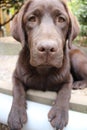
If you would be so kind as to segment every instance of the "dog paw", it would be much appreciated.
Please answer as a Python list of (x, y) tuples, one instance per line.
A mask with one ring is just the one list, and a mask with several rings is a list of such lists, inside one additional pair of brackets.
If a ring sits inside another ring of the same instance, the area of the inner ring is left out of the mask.
[(87, 87), (87, 82), (81, 81), (76, 81), (78, 82), (74, 82), (73, 85), (73, 89), (83, 89)]
[(68, 121), (68, 110), (62, 109), (60, 111), (60, 108), (59, 110), (57, 106), (53, 106), (49, 113), (48, 114), (48, 118), (51, 124), (55, 129), (56, 127), (56, 130), (61, 130), (67, 125)]
[(24, 123), (26, 123), (27, 119), (27, 115), (25, 107), (18, 106), (20, 107), (16, 106), (13, 106), (9, 115), (8, 119), (8, 123), (10, 130), (21, 130), (21, 128), (22, 128)]

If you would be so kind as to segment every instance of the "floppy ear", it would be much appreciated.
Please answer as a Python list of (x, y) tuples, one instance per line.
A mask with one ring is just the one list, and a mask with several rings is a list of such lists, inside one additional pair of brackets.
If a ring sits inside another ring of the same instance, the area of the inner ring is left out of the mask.
[(11, 31), (12, 36), (18, 41), (22, 43), (23, 47), (25, 43), (25, 34), (23, 28), (23, 16), (28, 7), (30, 3), (30, 0), (28, 0), (22, 7), (18, 13), (19, 14), (16, 14), (12, 22)]
[(79, 24), (76, 18), (72, 13), (68, 7), (67, 4), (68, 0), (61, 0), (68, 14), (69, 18), (69, 27), (67, 37), (69, 48), (71, 48), (72, 42), (77, 36), (78, 35), (80, 31), (79, 26)]
[(68, 41), (69, 48), (71, 48), (72, 42), (77, 36), (78, 35), (80, 31), (79, 26), (79, 24), (75, 16), (69, 11), (68, 10), (69, 14), (70, 22), (69, 27), (67, 39)]

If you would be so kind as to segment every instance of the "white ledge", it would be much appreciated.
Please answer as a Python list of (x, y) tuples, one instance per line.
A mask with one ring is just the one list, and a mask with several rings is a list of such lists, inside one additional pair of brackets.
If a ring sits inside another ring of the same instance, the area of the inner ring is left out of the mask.
[[(87, 113), (87, 88), (83, 90), (72, 90), (71, 98), (70, 103), (70, 109), (73, 110), (80, 112)], [(47, 91), (46, 92), (31, 90), (30, 89), (27, 93), (27, 98), (28, 100), (44, 104), (51, 105), (52, 105), (54, 101), (56, 98), (57, 94), (55, 92), (51, 92)], [(8, 95), (12, 95), (12, 84), (9, 82), (5, 83), (7, 82), (0, 81), (0, 92)]]

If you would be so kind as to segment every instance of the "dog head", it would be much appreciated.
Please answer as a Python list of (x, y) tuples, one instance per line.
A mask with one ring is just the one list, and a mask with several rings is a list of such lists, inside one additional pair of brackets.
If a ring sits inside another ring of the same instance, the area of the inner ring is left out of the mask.
[(20, 10), (18, 14), (14, 17), (12, 27), (12, 34), (15, 39), (22, 43), (23, 46), (27, 45), (28, 49), (29, 47), (30, 55), (30, 64), (33, 66), (53, 66), (59, 68), (62, 66), (64, 57), (64, 50), (66, 43), (67, 39), (69, 47), (71, 47), (72, 41), (75, 39), (79, 32), (79, 28), (78, 23), (75, 17), (69, 10), (66, 3), (62, 0), (44, 0), (46, 1), (38, 0), (28, 0), (23, 6)]

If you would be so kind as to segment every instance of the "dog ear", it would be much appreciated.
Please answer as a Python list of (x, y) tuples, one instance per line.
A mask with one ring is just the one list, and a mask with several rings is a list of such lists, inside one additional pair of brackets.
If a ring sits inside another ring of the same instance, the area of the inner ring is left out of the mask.
[(23, 47), (25, 43), (25, 34), (23, 28), (23, 16), (30, 3), (30, 1), (27, 1), (22, 7), (19, 11), (18, 14), (16, 14), (12, 22), (11, 29), (11, 33), (14, 38), (18, 41), (22, 43)]
[(67, 38), (68, 42), (69, 48), (71, 48), (72, 42), (77, 36), (78, 35), (80, 31), (79, 24), (75, 16), (69, 11), (70, 24), (69, 24), (68, 37), (67, 35), (68, 40)]
[(69, 23), (69, 27), (67, 37), (66, 41), (67, 39), (68, 41), (69, 48), (71, 48), (72, 42), (77, 36), (78, 35), (80, 31), (79, 26), (79, 24), (76, 18), (72, 13), (68, 7), (67, 4), (68, 1), (66, 0), (61, 0), (67, 12), (69, 17), (69, 21), (70, 21)]

